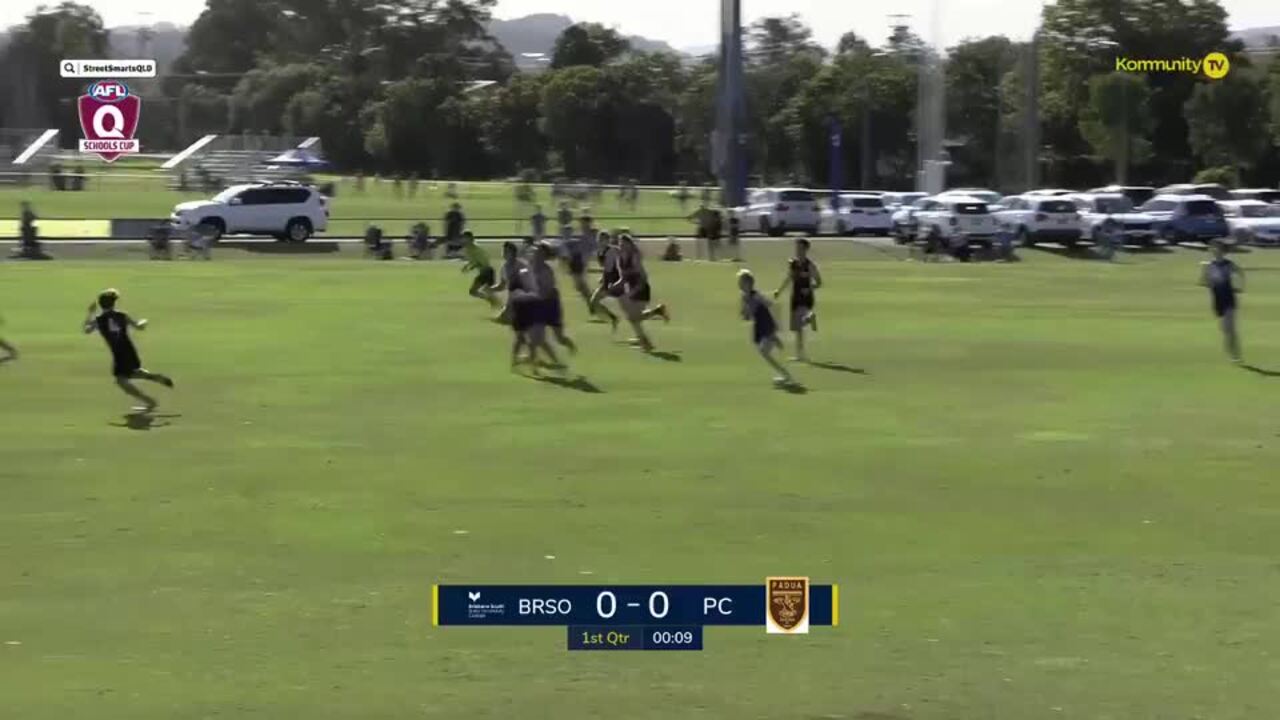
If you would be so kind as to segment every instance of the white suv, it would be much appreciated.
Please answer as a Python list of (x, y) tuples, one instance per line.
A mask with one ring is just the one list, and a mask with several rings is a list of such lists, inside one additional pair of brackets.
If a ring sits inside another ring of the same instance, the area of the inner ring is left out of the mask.
[(743, 231), (758, 231), (763, 234), (780, 236), (789, 231), (800, 231), (817, 235), (820, 217), (817, 199), (813, 191), (802, 189), (765, 189), (751, 192), (748, 205), (740, 214)]
[(881, 196), (864, 193), (849, 193), (839, 195), (838, 209), (826, 208), (821, 211), (819, 232), (837, 235), (849, 235), (872, 234), (887, 237), (892, 226), (890, 213)]
[(1080, 217), (1075, 203), (1069, 198), (1057, 196), (1028, 194), (1003, 199), (1005, 208), (995, 214), (999, 222), (1016, 235), (1017, 241), (1025, 247), (1040, 241), (1057, 241), (1070, 245), (1078, 241), (1082, 234)]
[(231, 186), (210, 200), (185, 202), (177, 205), (170, 217), (170, 222), (175, 230), (181, 231), (204, 225), (210, 228), (212, 239), (216, 240), (226, 234), (258, 234), (269, 235), (285, 241), (299, 243), (304, 242), (315, 233), (326, 230), (329, 218), (328, 200), (314, 188), (292, 182), (286, 183), (265, 183)]
[(997, 223), (985, 202), (975, 197), (957, 194), (944, 194), (920, 200), (920, 206), (914, 213), (917, 237), (944, 240), (953, 247), (969, 242), (992, 244), (997, 231)]
[(1129, 197), (1119, 193), (1084, 193), (1070, 197), (1080, 212), (1082, 236), (1099, 245), (1108, 231), (1117, 231), (1123, 235), (1123, 242), (1133, 244), (1152, 245), (1157, 236), (1156, 217), (1137, 211)]

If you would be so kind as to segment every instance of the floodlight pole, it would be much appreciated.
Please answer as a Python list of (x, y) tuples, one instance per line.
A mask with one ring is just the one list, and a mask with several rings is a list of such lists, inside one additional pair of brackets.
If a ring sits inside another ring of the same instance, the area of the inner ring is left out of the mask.
[(721, 43), (719, 60), (716, 128), (713, 152), (716, 173), (721, 187), (721, 201), (725, 207), (736, 207), (746, 204), (747, 162), (746, 106), (744, 89), (743, 48), (741, 17), (741, 0), (721, 0)]

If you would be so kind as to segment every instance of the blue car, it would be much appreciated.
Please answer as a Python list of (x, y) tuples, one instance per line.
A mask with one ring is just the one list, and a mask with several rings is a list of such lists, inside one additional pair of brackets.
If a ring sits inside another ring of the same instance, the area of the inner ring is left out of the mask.
[(1230, 231), (1222, 210), (1212, 197), (1204, 195), (1158, 195), (1141, 206), (1139, 210), (1154, 217), (1157, 233), (1166, 243), (1175, 244), (1190, 241), (1206, 242), (1228, 237)]

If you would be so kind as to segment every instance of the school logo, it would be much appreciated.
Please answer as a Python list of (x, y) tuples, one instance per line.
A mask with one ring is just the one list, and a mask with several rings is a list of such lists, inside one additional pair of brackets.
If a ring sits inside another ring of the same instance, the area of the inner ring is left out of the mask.
[(767, 607), (766, 620), (767, 634), (807, 634), (809, 630), (809, 577), (769, 577), (766, 581), (767, 593), (766, 597)]
[(136, 153), (140, 151), (140, 142), (133, 137), (137, 130), (140, 114), (140, 97), (131, 94), (125, 83), (114, 80), (101, 80), (89, 86), (85, 94), (79, 97), (77, 103), (79, 118), (84, 136), (79, 142), (79, 152), (97, 154), (106, 162), (112, 162), (123, 154)]

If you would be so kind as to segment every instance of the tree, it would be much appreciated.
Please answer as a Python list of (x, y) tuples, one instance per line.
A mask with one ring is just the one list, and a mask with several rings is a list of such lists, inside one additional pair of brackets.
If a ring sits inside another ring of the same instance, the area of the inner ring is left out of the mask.
[(950, 174), (956, 184), (986, 186), (996, 186), (1004, 184), (999, 172), (1001, 148), (1001, 117), (1003, 98), (1002, 79), (1016, 63), (1020, 48), (1002, 35), (977, 40), (965, 41), (950, 49), (945, 70), (947, 126), (949, 136), (963, 141), (964, 145), (953, 152)]
[(797, 54), (825, 55), (825, 51), (812, 39), (812, 31), (800, 18), (796, 13), (785, 16), (764, 17), (758, 20), (748, 28), (747, 49), (753, 63), (766, 65), (785, 62)]
[(1250, 168), (1270, 144), (1265, 83), (1259, 73), (1250, 68), (1233, 68), (1231, 72), (1221, 80), (1203, 82), (1197, 85), (1185, 107), (1185, 113), (1191, 148), (1203, 165)]
[(855, 33), (851, 31), (844, 34), (840, 39), (837, 46), (836, 55), (842, 56), (872, 52), (869, 44)]
[(73, 143), (80, 132), (78, 117), (73, 98), (86, 85), (61, 79), (58, 62), (64, 58), (105, 57), (109, 40), (102, 19), (92, 7), (65, 1), (52, 9), (43, 5), (28, 17), (26, 23), (13, 29), (11, 40), (0, 59), (0, 72), (11, 93), (5, 97), (24, 99), (31, 103), (29, 107), (17, 109), (8, 121), (26, 120), (25, 124), (59, 128), (64, 143)]
[(287, 105), (294, 96), (317, 83), (324, 76), (324, 69), (319, 65), (300, 63), (262, 67), (250, 71), (237, 84), (232, 97), (232, 132), (250, 131), (254, 132), (279, 133), (284, 129)]
[(567, 174), (579, 177), (593, 176), (598, 173), (607, 154), (605, 129), (613, 120), (602, 111), (601, 102), (606, 97), (604, 75), (600, 69), (588, 66), (574, 66), (555, 71), (543, 85), (540, 106), (543, 119), (543, 129), (551, 148), (559, 157)]
[(1089, 103), (1080, 116), (1080, 132), (1098, 156), (1114, 163), (1114, 179), (1122, 184), (1128, 183), (1130, 164), (1145, 162), (1150, 155), (1150, 142), (1146, 136), (1150, 129), (1151, 121), (1149, 109), (1150, 91), (1145, 78), (1131, 73), (1114, 72), (1095, 76), (1089, 81)]
[(577, 66), (601, 67), (631, 50), (630, 42), (624, 38), (616, 31), (596, 23), (577, 23), (565, 29), (557, 39), (554, 48), (551, 64), (552, 70)]

